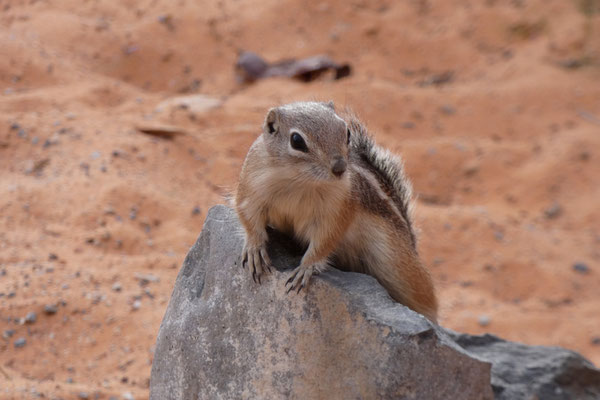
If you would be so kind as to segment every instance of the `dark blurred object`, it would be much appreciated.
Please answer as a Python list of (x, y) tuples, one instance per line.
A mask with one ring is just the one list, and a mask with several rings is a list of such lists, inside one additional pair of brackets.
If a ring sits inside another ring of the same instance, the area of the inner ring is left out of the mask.
[(445, 72), (434, 74), (430, 76), (419, 82), (419, 86), (423, 87), (430, 86), (440, 86), (452, 82), (454, 78), (454, 71), (445, 71)]
[(185, 133), (183, 130), (177, 127), (165, 125), (155, 125), (138, 125), (134, 128), (140, 132), (152, 136), (170, 140), (177, 136), (184, 135)]
[(331, 70), (335, 73), (334, 79), (340, 79), (351, 75), (351, 68), (349, 64), (339, 64), (335, 62), (328, 57), (322, 55), (310, 57), (298, 60), (294, 59), (289, 59), (280, 61), (270, 64), (254, 52), (243, 51), (239, 56), (236, 65), (236, 72), (240, 81), (248, 83), (260, 79), (277, 76), (281, 76), (299, 79), (304, 82), (309, 82), (317, 78), (326, 71)]

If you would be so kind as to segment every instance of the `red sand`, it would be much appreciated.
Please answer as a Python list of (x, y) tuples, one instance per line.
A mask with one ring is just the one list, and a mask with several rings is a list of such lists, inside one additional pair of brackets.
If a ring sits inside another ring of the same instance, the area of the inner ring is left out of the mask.
[[(66, 0), (57, 5), (42, 1), (5, 1), (0, 24), (0, 332), (15, 330), (12, 337), (0, 339), (0, 398), (75, 398), (81, 391), (103, 400), (129, 392), (137, 399), (147, 397), (154, 342), (178, 269), (201, 229), (206, 212), (234, 185), (245, 153), (258, 133), (267, 108), (282, 102), (307, 99), (334, 100), (339, 107), (350, 106), (367, 122), (379, 142), (401, 153), (419, 198), (420, 252), (433, 273), (439, 292), (442, 325), (471, 333), (490, 332), (515, 341), (572, 348), (600, 365), (600, 208), (600, 13), (584, 13), (575, 2), (557, 1), (415, 2), (315, 2), (285, 1), (241, 2), (229, 0), (205, 4), (183, 0), (134, 2)], [(232, 74), (238, 49), (255, 51), (270, 60), (324, 54), (353, 65), (354, 75), (336, 82), (326, 78), (307, 84), (276, 78), (242, 88)], [(220, 106), (207, 110), (158, 104), (182, 94), (203, 94), (220, 101)], [(136, 132), (138, 125), (171, 126), (186, 132), (170, 141)], [(453, 72), (451, 81), (438, 86), (422, 83), (449, 70)], [(56, 315), (44, 315), (45, 304), (59, 304)], [(37, 321), (28, 325), (20, 319), (36, 311)], [(585, 262), (587, 273), (577, 272), (572, 265)], [(27, 340), (23, 348), (13, 346), (19, 337)], [(150, 283), (140, 278), (140, 274), (152, 274)]]

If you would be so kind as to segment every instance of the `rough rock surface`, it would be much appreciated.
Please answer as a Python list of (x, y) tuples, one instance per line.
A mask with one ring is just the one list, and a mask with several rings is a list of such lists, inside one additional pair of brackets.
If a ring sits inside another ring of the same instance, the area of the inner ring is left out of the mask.
[(491, 399), (490, 364), (469, 356), (442, 331), (420, 315), (392, 301), (382, 287), (371, 277), (332, 270), (314, 279), (307, 292), (285, 294), (284, 284), (289, 274), (280, 271), (297, 265), (299, 258), (284, 240), (273, 235), (269, 251), (278, 270), (264, 277), (261, 285), (256, 284), (239, 265), (242, 241), (234, 211), (219, 205), (210, 211), (201, 236), (190, 251), (178, 276), (173, 294), (159, 332), (151, 376), (150, 399), (259, 398), (299, 398), (303, 399), (332, 398)]
[(492, 362), (492, 378), (491, 382), (495, 399), (502, 400), (526, 399), (561, 400), (589, 400), (600, 399), (600, 371), (585, 359), (575, 352), (558, 347), (532, 346), (506, 341), (489, 334), (478, 336), (474, 336), (447, 331), (456, 341), (461, 346), (482, 359)]
[(307, 293), (285, 295), (284, 284), (289, 274), (282, 271), (298, 265), (301, 254), (288, 240), (271, 232), (269, 251), (276, 270), (263, 278), (262, 285), (257, 285), (239, 265), (242, 237), (235, 213), (227, 207), (217, 206), (210, 210), (202, 234), (189, 253), (180, 272), (158, 336), (150, 386), (150, 399), (257, 398), (390, 398), (413, 399), (600, 399), (600, 371), (576, 353), (559, 348), (525, 345), (504, 341), (491, 335), (473, 336), (444, 330), (403, 306), (392, 301), (382, 287), (370, 276), (331, 270), (314, 279)]

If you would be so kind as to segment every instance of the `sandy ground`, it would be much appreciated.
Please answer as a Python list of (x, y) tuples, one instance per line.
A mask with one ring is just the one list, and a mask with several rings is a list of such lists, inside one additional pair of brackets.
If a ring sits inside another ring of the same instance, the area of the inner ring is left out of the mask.
[[(600, 58), (600, 5), (593, 1), (534, 0), (469, 2), (389, 1), (220, 1), (216, 2), (170, 1), (9, 1), (0, 1), (0, 333), (0, 398), (146, 398), (155, 339), (178, 269), (201, 229), (206, 212), (235, 184), (245, 152), (258, 133), (266, 110), (277, 103), (307, 99), (334, 100), (339, 107), (350, 106), (366, 121), (379, 142), (402, 154), (418, 195), (417, 218), (420, 229), (420, 251), (435, 277), (441, 303), (441, 323), (449, 328), (474, 333), (489, 332), (530, 344), (556, 345), (574, 349), (600, 365)], [(324, 54), (353, 66), (353, 76), (336, 82), (326, 77), (307, 84), (279, 77), (243, 87), (235, 79), (233, 68), (238, 50), (254, 50), (270, 60)], [(173, 126), (184, 133), (172, 139), (152, 137), (135, 128)], [(445, 74), (450, 80), (435, 85), (435, 78)]]

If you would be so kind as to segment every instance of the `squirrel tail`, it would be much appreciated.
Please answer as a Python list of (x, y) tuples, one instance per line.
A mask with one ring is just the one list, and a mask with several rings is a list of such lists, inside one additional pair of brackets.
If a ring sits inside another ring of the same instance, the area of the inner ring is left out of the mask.
[(413, 245), (416, 251), (416, 236), (413, 228), (412, 215), (413, 217), (412, 185), (404, 173), (402, 158), (380, 147), (376, 144), (366, 128), (356, 116), (350, 114), (348, 119), (351, 133), (351, 155), (359, 158), (362, 163), (366, 163), (371, 171), (382, 186), (397, 208), (407, 225)]

